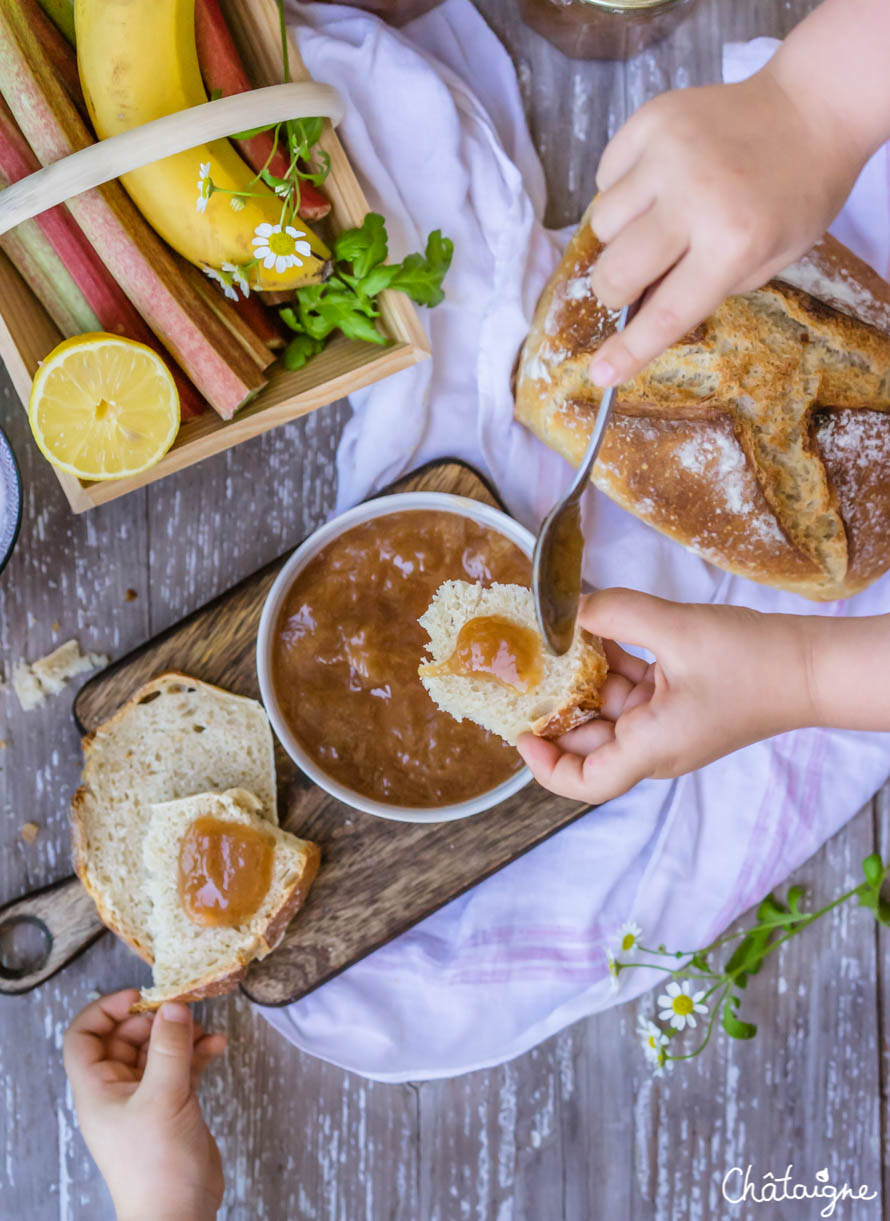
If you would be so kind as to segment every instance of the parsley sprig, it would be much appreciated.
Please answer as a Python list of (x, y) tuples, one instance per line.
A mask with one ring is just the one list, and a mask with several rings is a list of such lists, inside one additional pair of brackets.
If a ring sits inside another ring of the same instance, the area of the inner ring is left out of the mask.
[(333, 244), (334, 271), (324, 284), (303, 287), (296, 291), (294, 304), (280, 310), (280, 317), (294, 334), (284, 351), (284, 363), (289, 370), (301, 369), (310, 358), (321, 351), (327, 338), (337, 329), (349, 338), (383, 345), (389, 342), (375, 324), (381, 313), (376, 298), (386, 289), (402, 290), (416, 303), (432, 308), (444, 299), (442, 283), (451, 263), (454, 244), (437, 229), (429, 235), (424, 253), (410, 253), (401, 263), (387, 264), (388, 240), (384, 218), (378, 213), (368, 213), (361, 226), (340, 232)]

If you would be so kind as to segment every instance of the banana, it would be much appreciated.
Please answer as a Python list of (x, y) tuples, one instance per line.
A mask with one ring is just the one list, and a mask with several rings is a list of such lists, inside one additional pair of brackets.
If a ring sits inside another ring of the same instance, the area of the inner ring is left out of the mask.
[[(320, 282), (329, 250), (297, 217), (288, 232), (278, 232), (283, 204), (269, 187), (259, 181), (228, 140), (215, 140), (124, 175), (121, 181), (148, 222), (178, 252), (195, 264), (219, 270), (226, 263), (238, 266), (260, 258), (248, 277), (251, 289), (286, 292), (304, 284)], [(88, 109), (99, 139), (109, 137), (151, 120), (207, 101), (197, 56), (194, 22), (194, 0), (75, 0), (75, 17), (78, 66)], [(197, 209), (200, 181), (207, 174), (221, 191), (210, 196), (203, 211)], [(252, 192), (238, 211), (232, 209), (230, 190)], [(258, 229), (265, 240), (259, 248), (253, 244)]]

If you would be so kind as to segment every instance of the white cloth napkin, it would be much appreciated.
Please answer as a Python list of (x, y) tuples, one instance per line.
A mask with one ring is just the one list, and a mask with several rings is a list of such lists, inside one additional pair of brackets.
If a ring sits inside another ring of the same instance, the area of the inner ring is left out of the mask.
[[(809, 729), (760, 743), (676, 781), (649, 781), (587, 816), (301, 1001), (263, 1015), (292, 1042), (318, 1056), (377, 1079), (395, 1081), (453, 1075), (514, 1057), (571, 1022), (637, 994), (653, 983), (648, 972), (625, 972), (617, 995), (610, 990), (605, 953), (621, 921), (633, 916), (653, 942), (684, 948), (700, 946), (802, 863), (870, 797), (890, 772), (890, 736)], [(301, 50), (314, 77), (336, 83), (348, 101), (342, 135), (374, 208), (386, 214), (394, 254), (418, 248), (429, 229), (440, 227), (456, 241), (446, 304), (423, 316), (432, 340), (434, 359), (352, 396), (354, 413), (339, 452), (340, 504), (345, 508), (426, 459), (456, 454), (488, 472), (515, 514), (534, 527), (568, 480), (568, 467), (512, 420), (509, 375), (537, 298), (562, 244), (541, 226), (545, 183), (525, 125), (515, 73), (507, 54), (468, 0), (448, 1), (399, 33), (353, 10), (322, 5), (298, 7)], [(764, 610), (860, 615), (890, 610), (890, 577), (848, 603), (817, 606), (721, 572), (649, 529), (596, 492), (587, 500), (587, 578), (598, 585), (625, 584), (676, 599), (743, 604)], [(890, 238), (887, 155), (883, 150), (865, 173), (835, 231), (886, 275)], [(726, 47), (725, 78), (734, 80), (756, 69), (776, 44), (759, 41)]]

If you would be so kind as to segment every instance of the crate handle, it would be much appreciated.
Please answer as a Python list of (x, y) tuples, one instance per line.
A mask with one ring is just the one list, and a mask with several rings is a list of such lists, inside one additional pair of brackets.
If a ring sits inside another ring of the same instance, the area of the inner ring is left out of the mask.
[(81, 149), (17, 182), (0, 192), (0, 235), (72, 197), (150, 163), (235, 132), (297, 118), (326, 117), (336, 126), (344, 116), (344, 103), (338, 91), (330, 85), (309, 81), (274, 85), (211, 101), (155, 120)]

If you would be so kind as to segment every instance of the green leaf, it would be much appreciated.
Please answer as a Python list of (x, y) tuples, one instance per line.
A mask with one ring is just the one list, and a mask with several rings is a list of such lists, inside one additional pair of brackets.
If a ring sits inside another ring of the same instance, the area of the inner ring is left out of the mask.
[[(222, 90), (220, 88), (216, 88), (211, 91), (209, 100), (214, 101), (218, 100), (222, 98), (223, 94)], [(233, 138), (239, 138), (237, 137), (230, 137)]]
[(233, 140), (249, 140), (260, 134), (273, 130), (276, 124), (266, 124), (231, 134), (229, 138)]
[(289, 307), (280, 308), (279, 315), (281, 319), (292, 331), (300, 333), (304, 331), (303, 325), (293, 308)]
[(799, 904), (805, 893), (805, 887), (799, 885), (795, 885), (789, 889), (787, 897), (788, 906), (792, 914), (799, 916), (803, 915), (799, 909)]
[(411, 254), (404, 260), (398, 273), (391, 282), (390, 287), (404, 292), (419, 304), (431, 307), (438, 305), (444, 298), (442, 282), (450, 266), (453, 253), (453, 243), (437, 230), (429, 235), (425, 255)]
[(733, 1011), (733, 1007), (738, 1005), (739, 997), (730, 995), (726, 999), (722, 1007), (721, 1022), (723, 1028), (730, 1037), (745, 1040), (753, 1038), (757, 1032), (757, 1028), (755, 1024), (743, 1021), (737, 1017)]
[(273, 190), (277, 187), (282, 186), (291, 186), (286, 180), (274, 175), (267, 169), (263, 169), (259, 175), (262, 181)]
[(862, 861), (863, 872), (867, 882), (872, 888), (877, 889), (881, 886), (885, 873), (882, 859), (878, 853), (872, 853)]
[(400, 265), (391, 265), (381, 264), (371, 270), (368, 275), (356, 283), (357, 291), (368, 297), (374, 297), (389, 287), (401, 270)]
[(745, 987), (748, 975), (756, 975), (759, 971), (773, 931), (768, 928), (755, 927), (740, 943), (725, 965), (724, 973), (733, 978), (738, 987)]
[(299, 334), (288, 343), (284, 351), (283, 356), (285, 367), (292, 371), (302, 369), (311, 357), (318, 354), (323, 348), (322, 342), (304, 334)]
[(698, 951), (691, 956), (690, 965), (698, 969), (698, 970), (707, 972), (710, 969), (706, 958), (704, 952)]
[(384, 219), (379, 213), (368, 213), (360, 227), (343, 231), (334, 239), (334, 259), (351, 262), (355, 276), (362, 280), (375, 267), (386, 259), (388, 248), (387, 236)]
[(382, 346), (388, 343), (388, 339), (379, 332), (372, 321), (359, 313), (345, 315), (340, 323), (340, 328), (347, 337), (377, 344)]

